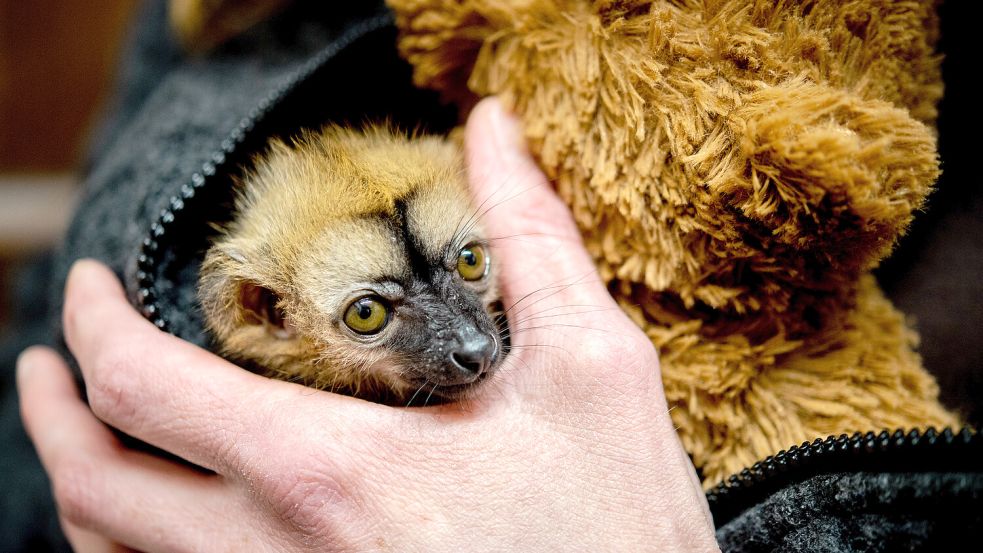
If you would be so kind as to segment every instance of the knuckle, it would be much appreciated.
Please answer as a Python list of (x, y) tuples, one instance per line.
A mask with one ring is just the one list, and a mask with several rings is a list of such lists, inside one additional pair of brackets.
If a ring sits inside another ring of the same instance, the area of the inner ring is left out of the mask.
[[(195, 414), (184, 414), (173, 417), (170, 421), (156, 421), (161, 431), (178, 436), (189, 444), (189, 450), (208, 457), (204, 461), (210, 469), (225, 475), (244, 475), (248, 477), (251, 473), (249, 460), (256, 452), (248, 446), (254, 439), (253, 433), (249, 428), (244, 426), (234, 412), (230, 412), (222, 407), (209, 410), (205, 408)], [(276, 451), (277, 447), (273, 446), (261, 451)], [(201, 423), (207, 417), (207, 423)]]
[(99, 353), (86, 374), (86, 388), (91, 409), (100, 419), (114, 424), (133, 416), (137, 388), (130, 373), (137, 360), (124, 348), (110, 347)]
[(657, 358), (656, 350), (650, 339), (633, 326), (618, 333), (614, 347), (624, 355), (637, 361), (641, 361), (647, 364), (653, 361)]
[(621, 381), (634, 384), (639, 378), (651, 376), (658, 368), (658, 358), (654, 347), (650, 341), (635, 328), (626, 329), (614, 328), (602, 336), (589, 337), (584, 340), (584, 359), (594, 374), (610, 383)]
[(585, 361), (591, 365), (601, 367), (617, 363), (633, 354), (632, 350), (636, 342), (626, 339), (619, 330), (612, 328), (604, 331), (587, 333), (579, 338)]
[(338, 475), (337, 468), (321, 462), (311, 464), (302, 468), (293, 470), (290, 474), (271, 479), (261, 485), (273, 515), (285, 524), (288, 529), (301, 536), (336, 536), (345, 525), (344, 521), (361, 520), (357, 513), (360, 509), (349, 487), (343, 484)]
[(73, 459), (62, 463), (51, 475), (53, 494), (59, 511), (64, 518), (74, 525), (86, 528), (94, 528), (97, 515), (100, 511), (98, 504), (97, 484), (98, 480), (97, 472), (93, 466), (87, 462)]

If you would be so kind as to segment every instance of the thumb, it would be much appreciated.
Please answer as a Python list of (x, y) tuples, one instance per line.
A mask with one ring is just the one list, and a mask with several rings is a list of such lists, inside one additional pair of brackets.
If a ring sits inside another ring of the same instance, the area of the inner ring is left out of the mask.
[[(493, 263), (498, 276), (503, 298), (513, 323), (535, 313), (563, 314), (583, 320), (591, 319), (589, 313), (616, 307), (604, 285), (599, 279), (593, 262), (584, 247), (579, 232), (567, 207), (556, 194), (527, 151), (517, 119), (506, 112), (497, 98), (489, 98), (480, 102), (472, 111), (467, 124), (465, 139), (470, 183), (480, 219), (492, 247)], [(564, 314), (557, 310), (564, 306)]]

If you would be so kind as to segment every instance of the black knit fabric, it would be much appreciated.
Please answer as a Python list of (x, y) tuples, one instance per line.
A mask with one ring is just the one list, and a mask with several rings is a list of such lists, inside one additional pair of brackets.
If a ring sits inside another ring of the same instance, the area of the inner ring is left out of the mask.
[(717, 537), (723, 551), (730, 553), (748, 553), (772, 551), (828, 553), (837, 552), (952, 551), (967, 550), (968, 544), (983, 543), (983, 473), (927, 473), (908, 474), (844, 473), (818, 476), (785, 488), (718, 529)]

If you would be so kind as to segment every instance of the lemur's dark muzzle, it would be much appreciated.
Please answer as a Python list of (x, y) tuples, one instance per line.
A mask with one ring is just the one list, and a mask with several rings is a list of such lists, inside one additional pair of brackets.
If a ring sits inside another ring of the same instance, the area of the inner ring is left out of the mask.
[(457, 368), (460, 375), (469, 382), (477, 378), (487, 370), (493, 364), (498, 351), (498, 347), (493, 337), (472, 327), (466, 327), (457, 330), (456, 340), (449, 353), (450, 364)]

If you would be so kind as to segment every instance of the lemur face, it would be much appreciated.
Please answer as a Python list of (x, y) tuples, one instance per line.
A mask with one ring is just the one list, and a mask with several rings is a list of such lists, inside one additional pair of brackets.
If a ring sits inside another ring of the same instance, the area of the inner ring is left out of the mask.
[(200, 278), (200, 297), (208, 324), (224, 354), (276, 377), (388, 403), (407, 404), (436, 397), (445, 400), (459, 398), (492, 374), (503, 358), (509, 336), (495, 283), (493, 259), (468, 196), (464, 174), (455, 147), (434, 138), (406, 140), (378, 128), (364, 134), (330, 128), (318, 135), (306, 135), (290, 147), (278, 142), (242, 182), (236, 217), (206, 255)]

